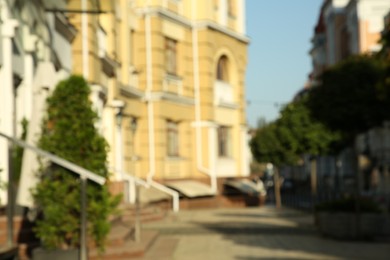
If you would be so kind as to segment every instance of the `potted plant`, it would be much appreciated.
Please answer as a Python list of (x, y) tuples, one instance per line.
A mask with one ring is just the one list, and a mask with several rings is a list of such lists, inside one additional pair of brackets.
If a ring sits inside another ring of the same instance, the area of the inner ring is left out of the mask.
[[(78, 76), (72, 76), (57, 85), (53, 93), (47, 100), (47, 114), (42, 123), (42, 133), (38, 143), (40, 148), (72, 162), (108, 179), (107, 160), (107, 144), (104, 138), (100, 136), (94, 125), (98, 115), (91, 109), (91, 103), (89, 99), (90, 89), (85, 80)], [(33, 259), (61, 259), (56, 253), (65, 254), (64, 259), (74, 259), (80, 244), (80, 181), (78, 175), (54, 163), (43, 164), (39, 173), (40, 181), (32, 192), (33, 198), (40, 213), (34, 230), (43, 247), (33, 252)], [(119, 196), (115, 197), (111, 196), (107, 186), (102, 186), (89, 182), (87, 186), (87, 197), (88, 233), (89, 239), (93, 241), (94, 245), (103, 251), (105, 240), (110, 228), (108, 218), (114, 211), (119, 202)]]

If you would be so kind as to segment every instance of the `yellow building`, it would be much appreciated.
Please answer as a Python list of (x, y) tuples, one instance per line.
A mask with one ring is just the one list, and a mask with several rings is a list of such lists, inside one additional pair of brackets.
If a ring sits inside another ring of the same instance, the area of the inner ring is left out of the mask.
[[(82, 33), (84, 24), (84, 32), (75, 39), (73, 58), (75, 62), (74, 71), (85, 75), (95, 88), (94, 101), (102, 117), (101, 128), (110, 145), (110, 166), (114, 173), (113, 179), (121, 181), (133, 176), (152, 182), (156, 181), (174, 188), (189, 196), (217, 194), (217, 178), (248, 176), (249, 172), (249, 156), (245, 109), (245, 75), (248, 39), (245, 35), (245, 0), (138, 0), (132, 1), (118, 0), (114, 1), (70, 0), (70, 8), (75, 8), (84, 1), (84, 9), (100, 10), (99, 15), (88, 13), (74, 15), (74, 24)], [(130, 201), (134, 194), (130, 188)]]

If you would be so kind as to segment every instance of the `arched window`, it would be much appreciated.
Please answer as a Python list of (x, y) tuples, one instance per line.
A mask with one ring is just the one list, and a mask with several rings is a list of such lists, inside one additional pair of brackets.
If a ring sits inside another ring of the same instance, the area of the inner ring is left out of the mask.
[(228, 58), (224, 55), (223, 57), (222, 55), (218, 61), (217, 68), (217, 73), (216, 71), (217, 76), (217, 80), (219, 80), (227, 82), (229, 81), (228, 66)]

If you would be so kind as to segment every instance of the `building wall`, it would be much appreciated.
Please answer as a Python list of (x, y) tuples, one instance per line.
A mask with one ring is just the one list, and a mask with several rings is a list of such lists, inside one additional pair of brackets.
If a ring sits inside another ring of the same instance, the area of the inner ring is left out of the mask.
[[(125, 167), (127, 171), (144, 178), (152, 174), (155, 179), (161, 180), (189, 178), (203, 178), (208, 177), (196, 168), (200, 161), (203, 167), (215, 170), (217, 161), (217, 129), (218, 125), (231, 126), (233, 153), (227, 163), (233, 162), (235, 171), (227, 175), (241, 176), (248, 173), (242, 171), (247, 161), (241, 153), (243, 144), (242, 127), (245, 127), (245, 102), (244, 81), (247, 58), (247, 39), (244, 34), (239, 32), (238, 22), (231, 21), (239, 18), (238, 12), (235, 18), (225, 25), (219, 23), (216, 4), (212, 1), (152, 1), (134, 1), (133, 11), (138, 14), (133, 24), (132, 33), (134, 67), (137, 72), (137, 84), (127, 95), (123, 92), (117, 97), (126, 101), (126, 112), (130, 118), (137, 118), (138, 126), (133, 141), (131, 130), (125, 130)], [(228, 108), (215, 103), (215, 87), (217, 63), (222, 54), (229, 56), (229, 65), (230, 83), (235, 98)], [(178, 122), (179, 144), (179, 156), (167, 156), (167, 120)], [(177, 72), (174, 76), (167, 74), (165, 50), (167, 37), (177, 42)], [(196, 121), (196, 81), (194, 77), (198, 77), (200, 93), (200, 119), (204, 125), (200, 130), (201, 140), (197, 138)], [(194, 60), (194, 48), (198, 48), (198, 71)], [(198, 40), (195, 44), (193, 26), (195, 21), (198, 28), (196, 32)], [(137, 161), (132, 161), (129, 153), (137, 154)], [(196, 157), (199, 146), (201, 159)], [(240, 6), (243, 1), (233, 1)], [(227, 176), (222, 170), (219, 176)], [(139, 96), (129, 94), (137, 92)]]

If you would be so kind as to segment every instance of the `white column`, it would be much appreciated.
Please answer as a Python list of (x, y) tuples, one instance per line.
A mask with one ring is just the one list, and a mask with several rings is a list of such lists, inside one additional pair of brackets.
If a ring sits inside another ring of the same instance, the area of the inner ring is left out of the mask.
[(241, 140), (242, 146), (241, 144), (242, 149), (240, 155), (241, 153), (241, 158), (239, 158), (239, 159), (241, 163), (241, 168), (242, 176), (248, 176), (250, 175), (250, 171), (251, 153), (249, 147), (249, 139), (247, 131), (247, 127), (243, 126), (241, 129)]
[(217, 149), (217, 128), (213, 126), (211, 126), (208, 131), (209, 137), (209, 148), (208, 146), (209, 152), (209, 166), (211, 182), (211, 188), (213, 192), (217, 192), (217, 176), (216, 169)]
[(100, 134), (103, 134), (103, 113), (104, 105), (103, 101), (100, 97), (100, 93), (103, 92), (103, 87), (95, 84), (91, 86), (91, 99), (93, 107), (93, 108), (97, 114), (98, 118), (99, 119), (95, 122), (95, 126)]
[[(14, 89), (12, 63), (12, 38), (14, 37), (15, 29), (18, 25), (17, 21), (13, 19), (9, 19), (6, 15), (6, 11), (2, 10), (1, 18), (4, 20), (1, 28), (3, 63), (1, 71), (0, 103), (2, 107), (0, 117), (0, 131), (10, 136), (13, 136), (14, 132), (13, 114), (14, 104)], [(7, 141), (4, 139), (0, 139), (0, 168), (2, 169), (1, 176), (1, 181), (8, 182), (9, 162), (8, 160), (9, 156), (9, 147)], [(6, 191), (0, 189), (0, 197), (1, 203), (6, 203), (8, 200)], [(3, 5), (2, 8), (6, 9), (7, 7)]]
[(122, 162), (123, 158), (122, 136), (122, 128), (121, 123), (118, 123), (117, 121), (116, 130), (116, 144), (115, 163), (115, 167), (117, 171), (116, 177), (118, 181), (123, 180), (123, 166)]
[(219, 21), (218, 21), (221, 25), (225, 26), (227, 25), (228, 15), (227, 0), (219, 0), (218, 12), (219, 16)]
[(26, 31), (24, 35), (25, 39), (24, 44), (25, 53), (24, 58), (24, 75), (23, 79), (24, 91), (23, 96), (24, 94), (24, 101), (23, 108), (24, 106), (23, 116), (30, 120), (32, 114), (33, 108), (33, 82), (34, 66), (32, 53), (36, 50), (35, 46), (37, 39), (36, 35), (32, 35), (28, 32), (29, 28), (24, 28)]
[[(82, 62), (83, 66), (82, 67), (83, 72), (83, 76), (88, 82), (89, 76), (89, 57), (88, 59), (89, 54), (88, 35), (88, 14), (84, 12), (83, 12), (81, 16), (81, 26), (82, 31), (81, 29), (82, 36), (81, 34), (82, 40)], [(81, 4), (81, 8), (83, 11), (87, 10), (88, 5), (87, 0), (82, 0)]]
[(246, 25), (245, 4), (245, 0), (237, 0), (237, 31), (242, 34), (245, 34), (246, 32)]

